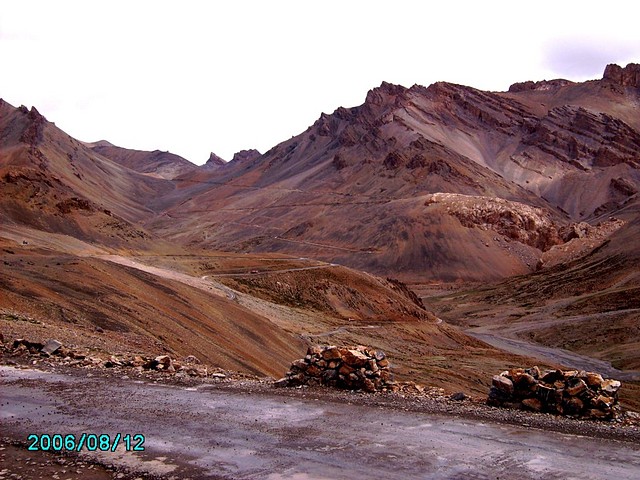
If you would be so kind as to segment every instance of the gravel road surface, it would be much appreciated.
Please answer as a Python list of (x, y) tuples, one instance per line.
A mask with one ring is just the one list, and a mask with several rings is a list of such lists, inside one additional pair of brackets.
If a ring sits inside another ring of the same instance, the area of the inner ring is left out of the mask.
[(122, 378), (87, 377), (85, 372), (65, 374), (0, 367), (0, 426), (4, 436), (25, 440), (29, 434), (60, 434), (105, 433), (114, 438), (117, 433), (145, 435), (144, 452), (126, 452), (122, 446), (111, 452), (82, 453), (85, 458), (132, 472), (146, 473), (165, 478), (297, 479), (488, 479), (507, 478), (530, 479), (640, 479), (640, 447), (637, 443), (579, 436), (491, 422), (342, 402), (264, 392), (235, 391), (205, 384), (189, 387)]

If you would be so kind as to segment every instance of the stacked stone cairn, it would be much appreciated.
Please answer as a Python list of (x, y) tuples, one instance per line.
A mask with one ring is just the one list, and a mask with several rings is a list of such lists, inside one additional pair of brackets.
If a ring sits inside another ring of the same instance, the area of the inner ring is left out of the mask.
[(384, 353), (364, 346), (348, 347), (324, 346), (310, 346), (304, 358), (296, 360), (292, 363), (290, 369), (283, 378), (275, 382), (275, 386), (290, 387), (303, 385), (314, 386), (323, 385), (342, 389), (355, 390), (362, 390), (367, 392), (384, 391), (397, 391), (399, 387), (397, 382), (393, 381), (393, 375), (389, 369), (389, 361)]
[(571, 370), (572, 371), (552, 370), (542, 372), (536, 366), (527, 369), (516, 368), (494, 376), (487, 401), (488, 405), (510, 408), (516, 408), (581, 418), (609, 420), (616, 418), (619, 411), (618, 400), (618, 391), (621, 386), (620, 380), (604, 379), (599, 373)]

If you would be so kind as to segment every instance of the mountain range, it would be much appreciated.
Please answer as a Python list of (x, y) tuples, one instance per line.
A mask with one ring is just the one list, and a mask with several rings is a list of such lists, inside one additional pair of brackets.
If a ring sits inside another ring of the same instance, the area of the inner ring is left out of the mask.
[(231, 162), (204, 175), (199, 171), (177, 178), (188, 198), (165, 208), (161, 215), (147, 222), (148, 228), (167, 238), (193, 245), (242, 251), (276, 251), (311, 256), (380, 274), (392, 273), (406, 280), (483, 281), (534, 271), (547, 251), (566, 242), (579, 222), (604, 223), (636, 198), (640, 182), (640, 116), (636, 64), (625, 67), (608, 66), (602, 79), (578, 84), (563, 80), (517, 83), (504, 93), (483, 92), (469, 87), (445, 83), (407, 88), (385, 83), (369, 92), (363, 105), (323, 115), (303, 133), (280, 144), (257, 158)]
[[(617, 339), (618, 349), (593, 341), (581, 350), (610, 361), (615, 355), (621, 368), (638, 369), (638, 236), (640, 228), (640, 64), (608, 65), (601, 79), (578, 83), (562, 79), (514, 83), (507, 92), (488, 92), (450, 83), (406, 87), (385, 83), (369, 91), (362, 105), (321, 115), (307, 130), (263, 153), (245, 149), (226, 162), (214, 154), (200, 167), (170, 152), (130, 150), (102, 141), (88, 143), (73, 139), (33, 108), (15, 107), (0, 99), (0, 224), (5, 267), (0, 279), (6, 292), (0, 308), (28, 317), (53, 315), (61, 325), (99, 325), (117, 332), (137, 332), (146, 343), (186, 354), (189, 334), (206, 320), (186, 324), (183, 318), (200, 316), (191, 308), (204, 293), (178, 289), (117, 263), (109, 256), (144, 257), (149, 264), (199, 276), (215, 275), (233, 291), (260, 298), (261, 304), (221, 299), (206, 311), (221, 321), (232, 309), (245, 326), (218, 323), (200, 334), (199, 354), (226, 367), (271, 374), (283, 368), (312, 328), (273, 306), (308, 310), (314, 322), (339, 330), (345, 321), (402, 323), (405, 315), (413, 321), (401, 337), (419, 336), (425, 349), (434, 348), (436, 340), (455, 355), (468, 348), (487, 349), (452, 326), (442, 326), (428, 309), (465, 329), (482, 327), (477, 311), (495, 302), (540, 303), (563, 300), (559, 311), (577, 316), (616, 311), (626, 334), (612, 333), (612, 325), (595, 322), (590, 334)], [(141, 302), (131, 290), (124, 296), (114, 293), (125, 284), (153, 290), (155, 297), (181, 305), (180, 333), (166, 326), (177, 320), (169, 310), (160, 312), (163, 328), (149, 326), (153, 294)], [(84, 274), (95, 293), (62, 302), (56, 299), (56, 280), (67, 275), (79, 286)], [(428, 288), (455, 288), (482, 284), (466, 311), (458, 297), (436, 298)], [(545, 344), (562, 344), (573, 332), (532, 328), (527, 335)], [(261, 347), (282, 359), (268, 365), (261, 359)], [(251, 331), (266, 332), (273, 327), (267, 347)], [(95, 294), (109, 302), (88, 308)], [(235, 347), (219, 339), (232, 331)], [(502, 353), (487, 354), (493, 367)], [(285, 271), (274, 265), (285, 260), (291, 266)], [(248, 360), (237, 360), (243, 350), (250, 352)], [(473, 309), (476, 323), (464, 317)], [(210, 354), (212, 344), (222, 353)]]

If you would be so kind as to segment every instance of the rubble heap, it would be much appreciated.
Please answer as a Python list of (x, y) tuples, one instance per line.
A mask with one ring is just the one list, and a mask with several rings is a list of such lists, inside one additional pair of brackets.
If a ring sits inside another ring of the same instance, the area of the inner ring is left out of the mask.
[(324, 385), (337, 388), (353, 390), (363, 390), (368, 392), (381, 391), (395, 391), (399, 389), (397, 382), (393, 381), (393, 375), (389, 368), (389, 362), (384, 352), (375, 350), (365, 346), (349, 347), (323, 346), (313, 346), (308, 348), (306, 357), (294, 361), (286, 375), (275, 383), (276, 386), (293, 386), (306, 385), (313, 386)]
[(618, 391), (621, 386), (620, 380), (604, 379), (599, 373), (571, 370), (572, 371), (549, 370), (542, 373), (537, 366), (528, 369), (516, 368), (494, 376), (487, 401), (488, 405), (510, 408), (517, 408), (583, 418), (598, 419), (614, 419), (618, 412)]
[(37, 365), (40, 358), (52, 360), (61, 365), (91, 368), (124, 369), (130, 368), (140, 373), (147, 372), (160, 372), (171, 375), (221, 379), (227, 378), (225, 374), (219, 371), (210, 371), (206, 366), (202, 365), (199, 359), (191, 354), (180, 361), (172, 358), (168, 355), (161, 355), (154, 357), (149, 357), (138, 355), (130, 355), (126, 357), (111, 355), (106, 359), (93, 356), (67, 347), (57, 340), (51, 339), (44, 343), (36, 342), (20, 338), (5, 346), (2, 342), (3, 338), (0, 335), (0, 352), (5, 350), (14, 358), (29, 356), (36, 359), (29, 362), (33, 365)]

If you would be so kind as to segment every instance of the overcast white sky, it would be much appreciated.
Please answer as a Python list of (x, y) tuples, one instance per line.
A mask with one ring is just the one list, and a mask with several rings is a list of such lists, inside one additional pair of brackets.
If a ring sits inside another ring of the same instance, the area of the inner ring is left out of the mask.
[(325, 0), (318, 2), (268, 0), (198, 1), (0, 0), (0, 97), (14, 105), (33, 106), (70, 135), (84, 141), (106, 140), (127, 148), (168, 150), (201, 165), (212, 150), (227, 160), (239, 149), (256, 148), (262, 152), (309, 127), (323, 112), (362, 104), (368, 90), (385, 81), (410, 86), (444, 80), (489, 90), (506, 90), (512, 82), (563, 77), (576, 81), (600, 77), (607, 63), (640, 62), (640, 2), (548, 1), (374, 1)]

